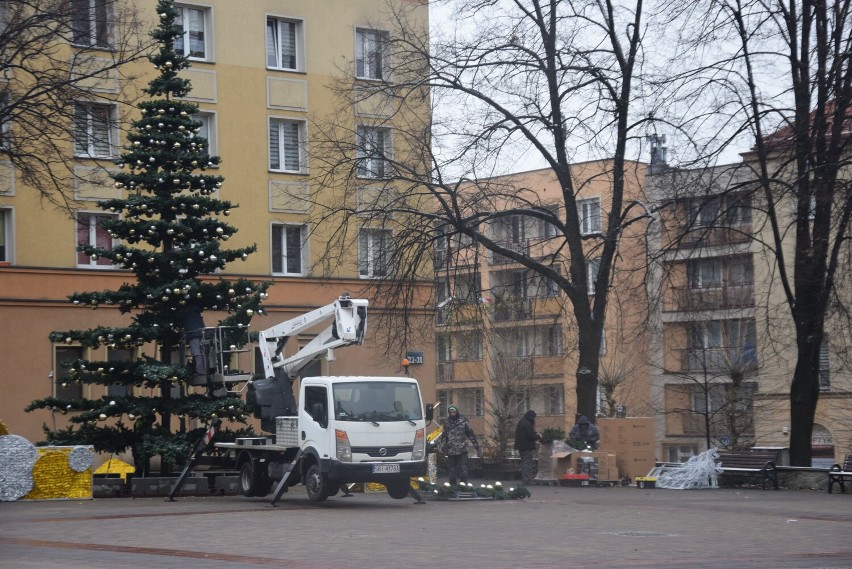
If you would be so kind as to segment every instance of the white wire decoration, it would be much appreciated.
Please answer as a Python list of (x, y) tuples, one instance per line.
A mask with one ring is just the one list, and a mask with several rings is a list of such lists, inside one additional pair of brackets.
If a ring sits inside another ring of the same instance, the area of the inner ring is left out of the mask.
[(692, 457), (685, 463), (679, 466), (664, 469), (657, 477), (656, 488), (676, 489), (680, 490), (691, 489), (718, 488), (718, 476), (723, 470), (717, 463), (719, 456), (717, 448), (712, 448), (702, 453)]

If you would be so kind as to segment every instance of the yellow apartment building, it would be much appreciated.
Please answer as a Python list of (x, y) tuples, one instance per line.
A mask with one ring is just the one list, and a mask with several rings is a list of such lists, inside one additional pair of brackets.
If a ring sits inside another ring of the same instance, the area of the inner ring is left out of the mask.
[[(529, 409), (537, 412), (536, 429), (559, 428), (567, 433), (575, 423), (576, 329), (568, 299), (551, 281), (533, 274), (509, 258), (486, 251), (463, 238), (454, 237), (443, 241), (436, 251), (435, 266), (437, 310), (434, 330), (437, 362), (437, 395), (443, 415), (450, 404), (458, 406), (480, 436), (494, 437), (502, 415), (511, 417), (504, 427), (513, 438), (516, 420)], [(650, 413), (645, 328), (646, 299), (644, 285), (645, 223), (633, 224), (623, 233), (601, 348), (599, 416), (614, 415), (617, 407), (625, 407), (630, 416), (645, 416)], [(564, 241), (556, 238), (552, 227), (538, 219), (520, 215), (500, 218), (488, 228), (490, 238), (509, 249), (538, 259), (554, 254), (561, 272), (567, 272), (567, 254), (559, 250)], [(611, 203), (611, 161), (603, 160), (572, 165), (583, 234), (600, 233)], [(503, 176), (495, 179), (504, 195), (513, 195), (512, 187), (535, 193), (541, 204), (564, 216), (564, 204), (557, 178), (550, 168)], [(629, 163), (624, 202), (642, 199), (646, 164)], [(589, 279), (596, 277), (596, 249), (588, 246)]]
[[(651, 373), (652, 398), (658, 410), (657, 429), (661, 460), (679, 462), (707, 449), (707, 444), (721, 448), (787, 447), (790, 416), (789, 388), (796, 360), (795, 330), (775, 272), (769, 229), (758, 200), (748, 186), (754, 176), (747, 158), (743, 163), (698, 170), (665, 169), (648, 176), (646, 188), (650, 202), (661, 208), (660, 224), (651, 241), (651, 256), (657, 261), (649, 275), (649, 292), (658, 299), (652, 312)], [(834, 313), (827, 318), (826, 339), (820, 361), (820, 397), (816, 413), (812, 444), (814, 465), (832, 465), (852, 449), (852, 379), (845, 356), (847, 335), (840, 314)], [(790, 217), (778, 220), (785, 227), (796, 219), (791, 200), (789, 208), (780, 208)], [(793, 231), (789, 231), (783, 247), (793, 248)]]
[[(187, 99), (198, 104), (203, 136), (210, 141), (210, 154), (223, 157), (217, 172), (226, 179), (216, 196), (239, 205), (226, 221), (239, 229), (229, 245), (239, 247), (257, 244), (257, 251), (243, 262), (228, 266), (221, 276), (273, 281), (263, 316), (256, 317), (251, 326), (257, 331), (335, 300), (344, 290), (353, 296), (368, 295), (370, 282), (393, 268), (381, 267), (383, 239), (377, 239), (370, 228), (361, 228), (346, 251), (334, 251), (343, 260), (331, 274), (319, 270), (325, 254), (325, 236), (329, 228), (312, 224), (312, 210), (320, 199), (335, 200), (334, 188), (321, 187), (312, 144), (316, 137), (315, 123), (326, 117), (351, 117), (352, 136), (380, 136), (391, 149), (394, 144), (392, 127), (380, 109), (339, 108), (339, 95), (330, 90), (336, 79), (351, 72), (364, 85), (384, 76), (392, 64), (380, 48), (393, 32), (382, 11), (386, 0), (251, 0), (205, 0), (197, 2), (176, 2), (185, 34), (180, 47), (193, 63), (184, 73), (194, 86)], [(69, 389), (87, 390), (85, 397), (96, 398), (109, 394), (109, 388), (67, 385), (61, 363), (80, 357), (99, 359), (136, 357), (126, 353), (90, 354), (80, 346), (51, 344), (48, 337), (52, 331), (128, 323), (117, 309), (86, 310), (72, 305), (66, 297), (74, 292), (115, 289), (134, 275), (98, 263), (77, 252), (77, 244), (111, 242), (97, 222), (105, 213), (96, 207), (99, 200), (122, 196), (108, 176), (124, 143), (124, 133), (137, 110), (130, 104), (155, 70), (145, 59), (127, 66), (122, 75), (135, 78), (127, 84), (113, 72), (87, 85), (93, 96), (74, 102), (74, 139), (65, 148), (75, 176), (66, 189), (72, 197), (69, 213), (42, 202), (6, 159), (0, 156), (0, 347), (8, 371), (1, 376), (0, 417), (14, 434), (41, 441), (43, 422), (55, 429), (67, 425), (66, 417), (55, 411), (23, 412), (31, 401)], [(394, 333), (368, 327), (365, 346), (339, 351), (336, 361), (321, 363), (324, 374), (399, 374), (401, 355), (386, 355), (382, 338)], [(83, 47), (108, 59), (113, 22), (97, 0), (75, 0), (82, 7), (74, 24), (92, 32), (64, 47), (70, 62)], [(135, 5), (146, 23), (136, 31), (145, 38), (156, 23), (155, 0), (123, 0), (114, 6)], [(410, 373), (420, 380), (427, 401), (435, 391), (435, 365), (428, 357), (420, 364), (411, 366)], [(428, 29), (428, 5), (421, 0), (399, 0), (425, 33)], [(357, 173), (367, 186), (381, 169), (377, 157), (368, 157), (372, 166)], [(432, 354), (431, 335), (409, 348)], [(15, 133), (16, 124), (2, 125)]]

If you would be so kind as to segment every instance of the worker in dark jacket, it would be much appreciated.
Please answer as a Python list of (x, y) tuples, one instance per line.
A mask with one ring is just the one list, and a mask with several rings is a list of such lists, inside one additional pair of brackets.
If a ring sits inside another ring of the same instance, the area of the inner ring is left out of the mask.
[(534, 455), (536, 447), (536, 442), (542, 437), (535, 429), (536, 412), (530, 409), (519, 421), (517, 425), (515, 435), (514, 448), (519, 452), (521, 465), (522, 480), (524, 484), (530, 484), (534, 477), (535, 466), (534, 461)]
[(579, 450), (597, 450), (600, 436), (597, 427), (589, 421), (587, 417), (582, 415), (569, 433), (569, 444)]
[(452, 405), (448, 409), (448, 416), (443, 425), (443, 431), (440, 436), (440, 444), (443, 451), (447, 456), (449, 471), (449, 481), (451, 485), (456, 485), (458, 481), (466, 484), (468, 477), (467, 459), (468, 455), (467, 440), (471, 441), (477, 453), (481, 455), (478, 440), (467, 419), (459, 413), (456, 406)]

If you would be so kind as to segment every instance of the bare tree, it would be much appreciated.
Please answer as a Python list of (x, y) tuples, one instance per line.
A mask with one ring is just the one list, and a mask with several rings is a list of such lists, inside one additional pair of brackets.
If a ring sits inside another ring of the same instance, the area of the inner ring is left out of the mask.
[[(102, 0), (18, 0), (0, 3), (0, 159), (12, 167), (21, 181), (45, 200), (59, 207), (67, 208), (71, 199), (74, 179), (86, 175), (75, 166), (75, 112), (80, 102), (122, 105), (121, 109), (132, 107), (138, 95), (131, 84), (136, 78), (128, 74), (127, 64), (143, 57), (151, 44), (147, 34), (139, 32), (145, 25), (133, 1)], [(118, 128), (120, 116), (104, 116), (106, 138)], [(104, 144), (118, 146), (114, 140), (104, 140)]]
[(692, 43), (682, 43), (680, 57), (706, 65), (689, 69), (689, 81), (678, 85), (694, 109), (706, 108), (728, 125), (714, 136), (718, 149), (746, 139), (754, 145), (744, 157), (752, 172), (748, 183), (765, 218), (762, 238), (763, 248), (773, 266), (773, 276), (794, 330), (796, 361), (790, 384), (790, 463), (803, 467), (811, 464), (811, 435), (819, 396), (819, 360), (833, 296), (848, 300), (849, 284), (841, 259), (850, 236), (849, 225), (852, 208), (849, 173), (852, 112), (852, 7), (848, 0), (839, 0), (819, 3), (795, 1), (714, 1), (709, 3), (684, 5), (672, 14), (675, 22), (694, 24), (683, 28)]
[[(455, 8), (458, 27), (427, 38), (416, 3), (393, 3), (380, 31), (363, 37), (365, 48), (334, 88), (345, 111), (312, 126), (318, 139), (311, 166), (321, 172), (315, 188), (334, 195), (336, 206), (323, 211), (319, 197), (313, 200), (314, 225), (332, 233), (324, 257), (329, 269), (360, 241), (361, 275), (372, 277), (373, 295), (405, 315), (421, 308), (413, 286), (428, 278), (433, 253), (444, 239), (462, 238), (478, 250), (507, 259), (555, 283), (567, 299), (577, 326), (578, 361), (576, 369), (577, 411), (595, 417), (600, 346), (619, 246), (626, 229), (646, 215), (626, 188), (644, 177), (644, 167), (628, 160), (629, 142), (645, 119), (632, 117), (644, 26), (643, 2), (613, 4), (593, 1), (541, 0), (520, 1), (442, 0), (432, 3), (434, 8)], [(539, 186), (494, 175), (512, 169), (521, 156), (536, 158), (555, 179), (554, 191), (543, 195)], [(598, 210), (581, 203), (583, 191), (599, 183), (607, 190)], [(496, 229), (516, 224), (540, 227), (533, 240)], [(601, 157), (598, 169), (575, 163)], [(388, 326), (404, 339), (404, 326)]]

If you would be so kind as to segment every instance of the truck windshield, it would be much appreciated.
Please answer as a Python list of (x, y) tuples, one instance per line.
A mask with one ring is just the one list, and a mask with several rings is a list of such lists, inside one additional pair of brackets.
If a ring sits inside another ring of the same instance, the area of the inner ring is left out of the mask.
[(363, 382), (333, 384), (334, 415), (337, 420), (344, 421), (375, 422), (410, 421), (422, 419), (422, 411), (417, 384), (385, 381), (367, 381)]

